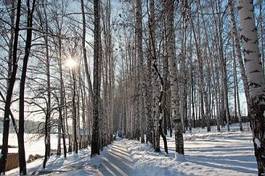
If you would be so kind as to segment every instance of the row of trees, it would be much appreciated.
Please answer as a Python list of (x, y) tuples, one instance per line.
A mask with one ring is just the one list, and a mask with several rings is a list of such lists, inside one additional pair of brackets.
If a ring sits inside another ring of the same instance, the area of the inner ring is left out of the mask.
[[(206, 127), (207, 131), (211, 131), (211, 126), (216, 125), (219, 132), (222, 126), (226, 126), (229, 132), (231, 123), (238, 122), (241, 130), (243, 130), (242, 121), (250, 121), (258, 167), (260, 174), (264, 173), (264, 158), (262, 154), (264, 150), (264, 118), (262, 114), (264, 110), (264, 55), (264, 20), (263, 16), (264, 4), (261, 0), (254, 3), (250, 0), (237, 2), (232, 0), (226, 2), (219, 0), (202, 1), (198, 0), (194, 1), (184, 0), (178, 1), (164, 0), (158, 1), (150, 0), (146, 1), (137, 0), (133, 1), (122, 1), (122, 10), (119, 17), (120, 26), (118, 30), (120, 61), (120, 70), (117, 78), (118, 84), (118, 92), (115, 100), (118, 107), (123, 107), (115, 111), (117, 127), (121, 129), (126, 137), (144, 142), (143, 134), (146, 134), (146, 142), (150, 142), (156, 151), (160, 151), (160, 135), (163, 139), (166, 153), (167, 151), (166, 134), (175, 131), (175, 151), (180, 154), (184, 154), (183, 131), (191, 131), (193, 127)], [(254, 7), (257, 14), (257, 19), (254, 15)], [(250, 113), (243, 115), (243, 111)], [(255, 23), (259, 24), (257, 29)]]
[[(207, 127), (207, 131), (211, 131), (211, 126), (216, 124), (218, 132), (225, 124), (229, 132), (231, 122), (239, 122), (242, 131), (242, 120), (250, 120), (256, 157), (260, 176), (264, 173), (265, 160), (264, 117), (264, 34), (263, 1), (258, 1), (254, 8), (252, 0), (239, 0), (235, 11), (235, 1), (230, 0), (226, 3), (220, 0), (197, 1), (183, 0), (179, 1), (165, 0), (131, 1), (121, 0), (121, 12), (112, 19), (111, 0), (78, 1), (52, 0), (39, 1), (35, 0), (13, 0), (1, 5), (0, 17), (1, 33), (1, 81), (0, 88), (4, 119), (2, 148), (0, 162), (0, 173), (4, 172), (8, 151), (9, 119), (18, 135), (20, 174), (26, 174), (24, 138), (24, 122), (25, 114), (29, 119), (37, 116), (44, 119), (44, 128), (38, 129), (45, 139), (45, 155), (43, 165), (44, 169), (51, 153), (51, 133), (55, 128), (58, 135), (57, 155), (61, 155), (61, 140), (65, 158), (68, 151), (77, 153), (79, 149), (91, 145), (91, 156), (97, 155), (104, 146), (111, 143), (113, 131), (121, 129), (127, 138), (135, 139), (152, 144), (155, 151), (160, 152), (160, 135), (163, 140), (166, 153), (167, 149), (166, 133), (175, 134), (175, 152), (184, 155), (183, 133), (193, 127)], [(248, 118), (242, 118), (242, 103), (241, 88), (245, 94), (248, 110)], [(18, 116), (15, 112), (17, 101), (19, 107)], [(17, 115), (19, 119), (19, 126), (14, 123)], [(254, 11), (259, 14), (256, 21)], [(258, 29), (254, 23), (258, 22)]]

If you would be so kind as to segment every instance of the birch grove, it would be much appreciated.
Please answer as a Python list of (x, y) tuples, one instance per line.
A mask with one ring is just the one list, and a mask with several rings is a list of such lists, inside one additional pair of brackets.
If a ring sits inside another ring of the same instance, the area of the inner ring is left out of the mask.
[[(258, 0), (198, 0), (194, 1), (190, 0), (121, 0), (115, 1), (108, 0), (80, 1), (64, 0), (5, 0), (0, 3), (0, 119), (3, 123), (1, 133), (0, 175), (5, 174), (7, 165), (11, 152), (10, 134), (16, 134), (19, 174), (27, 175), (27, 154), (25, 136), (30, 133), (35, 134), (42, 141), (44, 146), (42, 168), (46, 168), (53, 155), (61, 156), (65, 159), (69, 157), (69, 153), (81, 154), (80, 150), (91, 148), (90, 158), (100, 155), (102, 151), (115, 140), (122, 138), (139, 141), (149, 146), (153, 151), (161, 154), (170, 155), (169, 139), (173, 136), (174, 142), (174, 152), (176, 158), (185, 156), (187, 148), (185, 148), (186, 136), (193, 133), (196, 128), (211, 132), (233, 132), (236, 125), (243, 134), (245, 124), (250, 124), (254, 147), (254, 151), (259, 175), (265, 175), (265, 125), (264, 121), (265, 51), (264, 16), (265, 2)], [(31, 130), (26, 127), (29, 122), (36, 124)], [(56, 136), (56, 149), (53, 148), (53, 136)]]

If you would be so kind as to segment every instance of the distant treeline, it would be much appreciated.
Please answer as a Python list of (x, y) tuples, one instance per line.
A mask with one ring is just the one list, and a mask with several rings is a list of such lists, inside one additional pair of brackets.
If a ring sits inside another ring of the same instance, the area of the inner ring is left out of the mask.
[[(36, 121), (29, 120), (25, 120), (25, 133), (36, 133), (41, 132), (44, 127), (44, 122)], [(3, 118), (0, 118), (0, 133), (4, 132), (3, 131)], [(10, 133), (15, 133), (15, 131), (12, 123), (10, 121)], [(18, 120), (16, 120), (16, 124), (18, 125)]]

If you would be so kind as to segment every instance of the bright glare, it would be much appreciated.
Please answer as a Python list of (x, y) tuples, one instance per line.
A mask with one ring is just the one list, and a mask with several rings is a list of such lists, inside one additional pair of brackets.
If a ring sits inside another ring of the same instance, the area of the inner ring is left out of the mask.
[(71, 69), (75, 69), (73, 68), (77, 67), (78, 64), (77, 63), (73, 58), (70, 58), (66, 60), (65, 65), (67, 67)]

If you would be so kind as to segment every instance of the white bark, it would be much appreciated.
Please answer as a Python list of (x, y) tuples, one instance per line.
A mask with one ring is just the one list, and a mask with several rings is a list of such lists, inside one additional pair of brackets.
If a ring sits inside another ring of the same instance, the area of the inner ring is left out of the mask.
[(264, 119), (265, 105), (265, 82), (259, 50), (258, 44), (257, 29), (255, 25), (254, 11), (253, 4), (253, 0), (240, 0), (238, 5), (240, 19), (241, 33), (241, 39), (243, 43), (243, 52), (245, 57), (245, 61), (246, 71), (248, 81), (250, 97), (250, 110), (249, 114), (251, 119), (251, 126), (252, 130), (255, 153), (256, 158), (258, 167), (259, 175), (265, 175), (265, 129)]
[(169, 63), (170, 80), (171, 84), (171, 101), (172, 107), (171, 105), (173, 123), (174, 121), (175, 125), (175, 138), (176, 152), (180, 154), (184, 154), (183, 132), (181, 121), (180, 112), (179, 94), (178, 89), (179, 87), (178, 82), (177, 67), (176, 63), (175, 44), (174, 23), (174, 2), (170, 0), (166, 0), (165, 2), (166, 20), (166, 27), (167, 47), (167, 55)]

